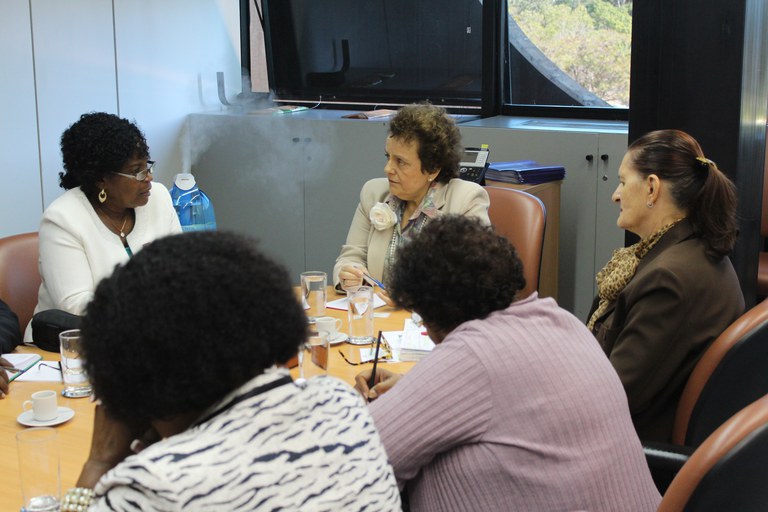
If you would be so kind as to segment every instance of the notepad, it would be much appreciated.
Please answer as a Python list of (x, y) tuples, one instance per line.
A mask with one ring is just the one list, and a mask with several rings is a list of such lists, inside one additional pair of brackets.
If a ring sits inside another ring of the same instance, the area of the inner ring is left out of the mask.
[(33, 366), (19, 376), (16, 382), (62, 382), (62, 375), (58, 361), (41, 361), (36, 362)]
[[(332, 301), (327, 302), (326, 307), (331, 309), (342, 310), (349, 310), (348, 297), (342, 297), (342, 298)], [(378, 308), (382, 306), (387, 305), (382, 298), (375, 294), (374, 295), (374, 308)]]
[(18, 372), (12, 370), (7, 372), (9, 376), (9, 380), (13, 381), (33, 366), (42, 359), (42, 356), (38, 354), (16, 353), (9, 353), (7, 354), (2, 354), (2, 358), (11, 363)]

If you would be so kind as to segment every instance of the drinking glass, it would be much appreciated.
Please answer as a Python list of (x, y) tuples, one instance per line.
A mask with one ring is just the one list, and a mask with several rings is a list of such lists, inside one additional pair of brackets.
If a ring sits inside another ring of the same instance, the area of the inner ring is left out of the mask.
[(356, 290), (348, 294), (348, 303), (349, 343), (360, 345), (373, 343), (374, 339), (374, 325), (373, 320), (374, 298), (373, 288), (369, 286), (361, 286)]
[(316, 318), (324, 316), (326, 311), (327, 277), (325, 272), (315, 271), (309, 271), (301, 273), (301, 288), (305, 304), (307, 317), (310, 323), (314, 323)]
[(86, 375), (81, 356), (81, 333), (80, 329), (65, 330), (59, 334), (62, 372), (64, 387), (62, 395), (66, 397), (73, 398), (86, 397), (92, 395), (92, 388)]
[(60, 476), (59, 448), (56, 430), (50, 427), (35, 427), (20, 431), (16, 434), (19, 462), (19, 470), (23, 500), (22, 512), (59, 512), (61, 491)]
[(299, 356), (299, 379), (303, 381), (314, 377), (328, 375), (329, 348), (330, 348), (328, 337), (324, 331), (320, 333), (310, 333), (305, 343), (300, 347)]

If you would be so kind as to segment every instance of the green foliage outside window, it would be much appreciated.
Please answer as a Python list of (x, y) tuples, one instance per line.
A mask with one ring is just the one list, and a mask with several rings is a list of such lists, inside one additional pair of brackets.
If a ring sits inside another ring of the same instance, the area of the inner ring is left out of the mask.
[(559, 68), (587, 89), (614, 106), (627, 108), (629, 101), (629, 92), (632, 10), (632, 0), (508, 0), (508, 11), (530, 40)]

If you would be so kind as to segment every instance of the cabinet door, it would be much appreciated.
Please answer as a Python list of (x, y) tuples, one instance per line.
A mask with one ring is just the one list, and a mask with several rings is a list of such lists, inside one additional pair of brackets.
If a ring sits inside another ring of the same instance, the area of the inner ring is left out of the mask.
[(619, 206), (610, 199), (618, 184), (618, 172), (622, 159), (627, 147), (627, 134), (600, 134), (599, 145), (598, 151), (601, 158), (597, 162), (597, 196), (598, 196), (596, 217), (595, 262), (595, 274), (599, 271), (611, 257), (614, 250), (624, 245), (624, 231), (615, 225), (619, 214)]

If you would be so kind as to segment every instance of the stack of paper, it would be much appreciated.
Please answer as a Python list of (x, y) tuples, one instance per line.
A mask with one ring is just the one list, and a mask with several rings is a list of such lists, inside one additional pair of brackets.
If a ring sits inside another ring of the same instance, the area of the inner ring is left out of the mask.
[(535, 184), (565, 179), (565, 171), (564, 167), (556, 165), (546, 165), (530, 160), (521, 160), (517, 161), (490, 163), (485, 177), (489, 180), (520, 184)]
[(426, 355), (433, 349), (435, 345), (424, 330), (413, 322), (411, 319), (406, 319), (403, 332), (391, 332), (383, 333), (392, 350), (394, 359), (401, 361), (418, 361)]

